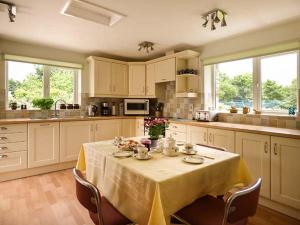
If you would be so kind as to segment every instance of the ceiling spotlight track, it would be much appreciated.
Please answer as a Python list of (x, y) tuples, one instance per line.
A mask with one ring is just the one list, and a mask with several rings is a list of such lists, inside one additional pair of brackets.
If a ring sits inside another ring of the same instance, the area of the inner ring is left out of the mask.
[(137, 45), (139, 46), (138, 51), (141, 51), (142, 49), (146, 50), (147, 53), (149, 53), (149, 52), (154, 50), (153, 45), (154, 47), (154, 43), (146, 41), (142, 42)]
[(227, 13), (222, 10), (218, 9), (214, 9), (204, 14), (202, 17), (204, 19), (204, 23), (202, 25), (205, 29), (210, 21), (211, 23), (211, 30), (216, 30), (216, 28), (215, 24), (219, 24), (217, 23), (221, 22), (221, 27), (227, 26), (226, 19)]
[(2, 1), (0, 0), (0, 4), (5, 5), (7, 6), (9, 21), (11, 22), (15, 22), (16, 16), (16, 5), (13, 3), (8, 2), (4, 1)]

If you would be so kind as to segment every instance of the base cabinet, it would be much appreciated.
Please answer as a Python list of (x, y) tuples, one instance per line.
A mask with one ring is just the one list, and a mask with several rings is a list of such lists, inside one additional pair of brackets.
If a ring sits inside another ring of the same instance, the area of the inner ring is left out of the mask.
[(136, 135), (136, 119), (122, 119), (122, 131), (121, 135), (126, 138), (131, 137), (137, 136)]
[(122, 133), (121, 126), (121, 120), (119, 119), (115, 119), (117, 120), (109, 120), (95, 121), (95, 141), (99, 141), (106, 140), (114, 139), (117, 136), (121, 136), (121, 131)]
[(208, 130), (207, 128), (192, 126), (188, 126), (187, 131), (187, 141), (192, 144), (203, 144), (207, 145), (207, 136)]
[(0, 173), (4, 172), (8, 172), (27, 168), (27, 151), (21, 151), (19, 152), (13, 152), (5, 153), (0, 155)]
[(76, 122), (61, 122), (60, 125), (60, 162), (64, 162), (77, 160), (80, 149), (82, 145), (82, 144), (95, 141), (94, 140), (94, 123), (90, 121), (80, 121)]
[(54, 164), (59, 162), (59, 122), (53, 122), (49, 123), (33, 123), (28, 125), (28, 167), (30, 168)]
[(208, 128), (208, 145), (219, 147), (226, 149), (227, 151), (234, 152), (235, 150), (235, 132), (233, 131), (224, 130), (220, 129), (216, 129)]
[(299, 163), (300, 155), (300, 140), (296, 139), (277, 137), (272, 136), (271, 139), (271, 151), (272, 149), (271, 158), (271, 200), (284, 204), (288, 205), (297, 209), (300, 209), (300, 171), (300, 161)]
[(266, 198), (270, 199), (271, 195), (270, 185), (271, 181), (271, 173), (270, 168), (271, 162), (270, 141), (270, 136), (266, 135), (255, 134), (243, 132), (236, 132), (236, 152), (242, 156), (246, 163), (254, 179), (261, 177), (262, 179), (262, 184), (260, 192), (260, 195)]
[(144, 130), (144, 119), (140, 118), (142, 119), (136, 119), (136, 136), (143, 136), (145, 135)]

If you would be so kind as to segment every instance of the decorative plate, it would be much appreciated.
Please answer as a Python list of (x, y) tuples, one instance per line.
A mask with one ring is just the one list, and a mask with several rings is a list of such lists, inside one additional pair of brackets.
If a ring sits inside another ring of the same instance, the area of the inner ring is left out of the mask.
[(125, 151), (115, 151), (117, 152), (113, 152), (112, 156), (113, 154), (114, 157), (121, 158), (131, 157), (133, 154), (133, 152)]
[(197, 151), (195, 150), (188, 150), (184, 149), (181, 151), (183, 154), (190, 155), (196, 155), (197, 153)]
[(202, 164), (204, 162), (204, 158), (200, 156), (194, 155), (192, 156), (188, 156), (183, 158), (183, 161), (187, 163), (194, 164)]
[(147, 154), (146, 157), (141, 157), (140, 155), (136, 154), (134, 154), (133, 157), (139, 160), (148, 160), (152, 158), (151, 154)]

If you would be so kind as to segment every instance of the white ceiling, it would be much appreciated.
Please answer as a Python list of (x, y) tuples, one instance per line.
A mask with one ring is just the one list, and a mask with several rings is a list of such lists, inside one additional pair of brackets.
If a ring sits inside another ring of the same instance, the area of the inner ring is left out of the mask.
[[(6, 11), (0, 9), (0, 37), (10, 39), (76, 51), (86, 54), (106, 54), (135, 59), (141, 59), (150, 58), (171, 49), (193, 48), (219, 39), (296, 19), (300, 17), (300, 0), (253, 0), (249, 1), (241, 0), (88, 0), (91, 2), (127, 15), (123, 20), (111, 27), (107, 27), (102, 25), (80, 19), (59, 14), (67, 0), (10, 0), (17, 5), (17, 17), (15, 23), (9, 23)], [(215, 8), (220, 8), (228, 13), (227, 23), (229, 27), (221, 28), (211, 32), (209, 28), (204, 29), (201, 25), (203, 21), (200, 15)], [(151, 41), (155, 43), (155, 51), (149, 55), (144, 52), (137, 52), (137, 44), (143, 41)]]

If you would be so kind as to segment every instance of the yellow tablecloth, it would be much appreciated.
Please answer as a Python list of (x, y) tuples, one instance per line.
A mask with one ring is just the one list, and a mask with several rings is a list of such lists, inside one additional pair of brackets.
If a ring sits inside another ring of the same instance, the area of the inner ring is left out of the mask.
[(80, 152), (77, 167), (79, 169), (86, 172), (87, 179), (96, 185), (108, 200), (122, 213), (130, 219), (140, 225), (168, 225), (170, 222), (170, 215), (174, 213), (183, 207), (191, 203), (196, 199), (207, 194), (212, 194), (216, 195), (223, 194), (231, 188), (234, 184), (240, 183), (249, 184), (252, 180), (248, 170), (242, 159), (237, 154), (216, 150), (211, 148), (196, 146), (198, 154), (212, 157), (215, 159), (205, 159), (204, 163), (200, 165), (196, 165), (188, 164), (182, 161), (184, 155), (180, 155), (176, 157), (167, 157), (158, 153), (153, 153), (153, 158), (147, 161), (137, 160), (133, 158), (120, 159), (112, 157), (112, 152), (118, 149), (112, 144), (112, 140), (100, 142), (84, 144)]

